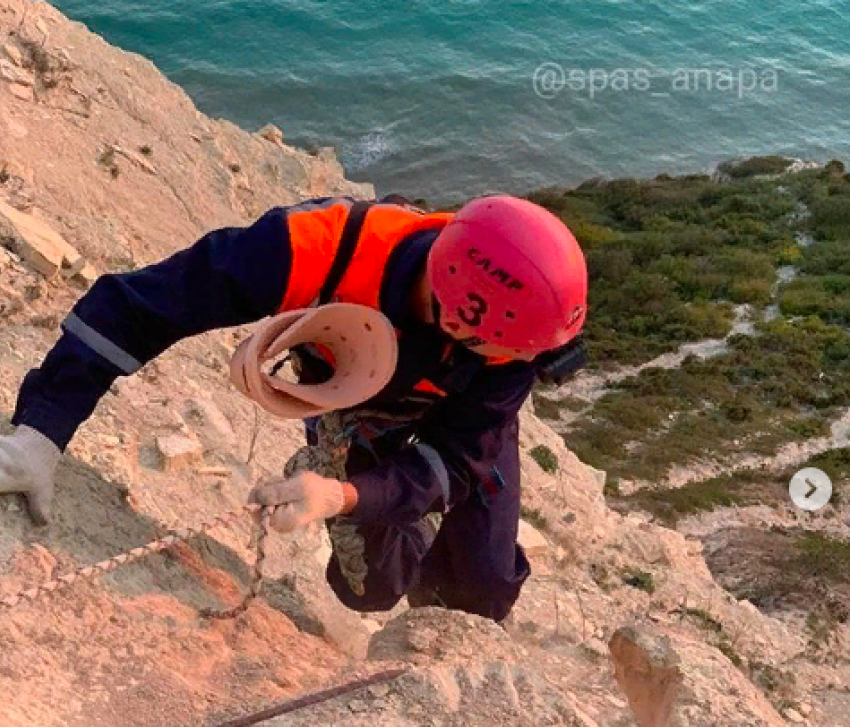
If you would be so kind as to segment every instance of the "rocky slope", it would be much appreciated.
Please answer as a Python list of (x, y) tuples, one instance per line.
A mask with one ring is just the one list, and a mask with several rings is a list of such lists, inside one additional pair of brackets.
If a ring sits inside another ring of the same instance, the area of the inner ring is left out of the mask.
[[(329, 545), (317, 529), (271, 540), (264, 595), (237, 621), (201, 619), (198, 609), (234, 605), (248, 584), (253, 557), (248, 518), (4, 612), (0, 624), (0, 713), (4, 726), (218, 725), (296, 696), (396, 666), (408, 669), (402, 677), (264, 722), (270, 725), (636, 725), (778, 725), (786, 721), (828, 726), (850, 724), (850, 666), (846, 626), (830, 634), (830, 648), (813, 639), (800, 619), (770, 617), (731, 596), (712, 577), (697, 541), (606, 506), (602, 493), (605, 475), (582, 464), (528, 406), (522, 414), (524, 511), (542, 531), (531, 548), (535, 571), (505, 629), (468, 614), (400, 607), (367, 620), (337, 604), (322, 578)], [(205, 117), (147, 61), (109, 46), (47, 5), (18, 0), (0, 0), (0, 203), (0, 407), (0, 422), (6, 432), (18, 385), (56, 339), (60, 319), (96, 273), (142, 266), (180, 248), (214, 227), (247, 222), (270, 206), (325, 194), (372, 195), (370, 186), (350, 184), (329, 151), (314, 155), (286, 146), (272, 129), (260, 136)], [(4, 596), (162, 537), (172, 525), (188, 527), (241, 506), (252, 480), (277, 474), (301, 442), (300, 426), (261, 415), (227, 383), (226, 363), (244, 330), (227, 330), (183, 341), (131, 379), (121, 379), (79, 432), (60, 465), (55, 519), (47, 529), (31, 526), (17, 497), (0, 498), (0, 593)], [(552, 455), (545, 472), (529, 452), (543, 445)]]

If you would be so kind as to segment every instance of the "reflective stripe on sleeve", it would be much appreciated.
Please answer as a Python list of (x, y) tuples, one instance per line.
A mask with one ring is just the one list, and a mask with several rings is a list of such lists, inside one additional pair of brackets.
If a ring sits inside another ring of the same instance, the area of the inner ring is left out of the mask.
[(75, 313), (70, 313), (63, 322), (62, 327), (74, 335), (105, 359), (120, 369), (126, 374), (133, 374), (143, 366), (138, 360), (110, 341), (83, 321)]

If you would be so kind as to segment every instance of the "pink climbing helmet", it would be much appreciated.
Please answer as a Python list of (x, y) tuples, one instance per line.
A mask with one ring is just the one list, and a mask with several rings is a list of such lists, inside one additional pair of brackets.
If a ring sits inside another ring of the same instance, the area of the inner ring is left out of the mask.
[(494, 196), (476, 199), (464, 206), (441, 232), (430, 250), (427, 265), (428, 280), (440, 307), (440, 324), (450, 332), (472, 330), (480, 340), (522, 353), (540, 353), (566, 344), (580, 332), (586, 316), (588, 283), (585, 258), (577, 241), (565, 224), (545, 209), (529, 201), (509, 196)]

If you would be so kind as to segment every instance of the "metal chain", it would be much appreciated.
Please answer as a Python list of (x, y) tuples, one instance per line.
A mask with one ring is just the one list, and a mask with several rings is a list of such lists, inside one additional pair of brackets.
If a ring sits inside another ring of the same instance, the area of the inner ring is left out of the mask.
[[(171, 534), (94, 564), (76, 569), (31, 588), (0, 597), (0, 611), (13, 608), (24, 602), (34, 603), (54, 592), (83, 580), (88, 580), (205, 533), (215, 527), (232, 524), (247, 513), (257, 520), (254, 546), (256, 553), (249, 590), (239, 605), (225, 610), (206, 608), (199, 610), (202, 617), (216, 619), (231, 619), (243, 614), (260, 593), (262, 584), (270, 519), (277, 506), (262, 508), (257, 504), (251, 504), (215, 517), (192, 528), (174, 527)], [(300, 471), (311, 470), (327, 477), (345, 479), (345, 462), (353, 432), (362, 416), (382, 415), (378, 412), (357, 412), (354, 416), (332, 411), (320, 420), (318, 445), (302, 447), (287, 462), (284, 473), (288, 478)], [(343, 518), (337, 520), (331, 528), (331, 536), (344, 573), (355, 591), (362, 595), (366, 570), (359, 536), (351, 532), (356, 527)]]
[(263, 569), (266, 557), (265, 544), (268, 535), (270, 518), (277, 507), (264, 507), (260, 515), (259, 530), (256, 534), (256, 542), (255, 546), (256, 552), (254, 567), (250, 586), (248, 592), (240, 604), (231, 609), (217, 610), (206, 608), (201, 609), (199, 613), (200, 617), (222, 620), (235, 618), (244, 613), (259, 594), (264, 576)]
[(175, 528), (171, 534), (94, 564), (79, 568), (56, 578), (46, 581), (35, 587), (0, 597), (0, 610), (13, 608), (24, 602), (34, 603), (56, 591), (83, 580), (88, 580), (127, 564), (138, 560), (152, 553), (161, 551), (222, 525), (229, 525), (248, 512), (252, 515), (262, 510), (259, 527), (260, 531), (258, 539), (258, 556), (255, 562), (251, 590), (246, 598), (249, 603), (255, 596), (262, 578), (262, 567), (265, 554), (262, 546), (267, 535), (269, 518), (276, 508), (272, 507), (263, 508), (252, 504), (237, 510), (231, 511), (191, 528)]

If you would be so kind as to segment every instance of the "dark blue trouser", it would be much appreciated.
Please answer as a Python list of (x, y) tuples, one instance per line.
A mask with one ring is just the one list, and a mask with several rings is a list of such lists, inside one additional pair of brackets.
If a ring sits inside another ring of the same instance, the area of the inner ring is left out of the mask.
[(438, 536), (431, 542), (430, 528), (419, 522), (403, 527), (370, 524), (357, 528), (365, 541), (365, 558), (368, 568), (364, 596), (359, 596), (352, 592), (341, 572), (336, 557), (332, 555), (327, 568), (327, 580), (341, 602), (349, 608), (362, 612), (391, 610), (410, 588), (418, 584), (435, 590), (446, 607), (465, 611), (500, 621), (509, 613), (530, 573), (529, 563), (517, 539), (520, 493), (520, 474), (518, 446), (515, 433), (509, 437), (496, 465), (503, 481), (498, 492), (492, 495), (482, 486), (444, 516)]

